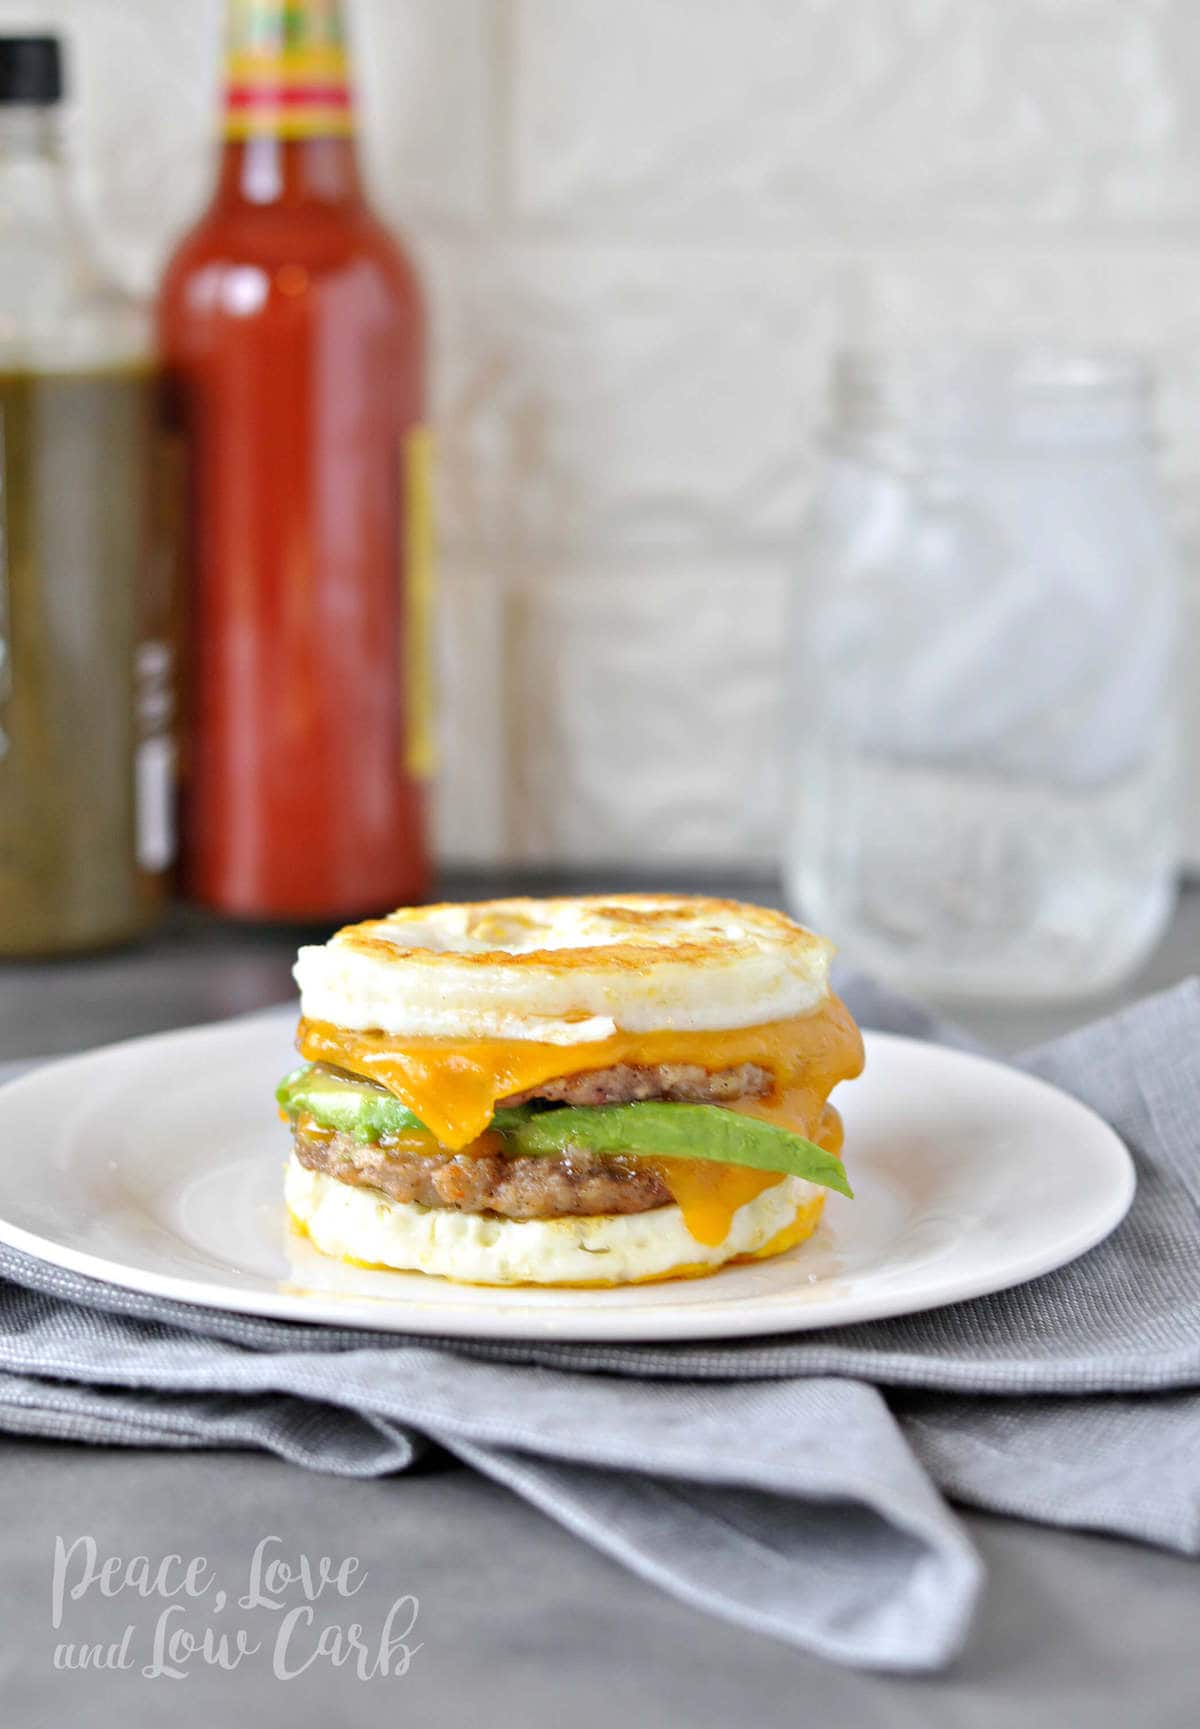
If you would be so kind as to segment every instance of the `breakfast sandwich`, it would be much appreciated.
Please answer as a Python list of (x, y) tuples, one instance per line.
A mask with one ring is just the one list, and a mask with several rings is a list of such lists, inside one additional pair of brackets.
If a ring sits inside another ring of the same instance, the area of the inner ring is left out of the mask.
[(828, 984), (831, 945), (777, 912), (733, 901), (669, 895), (614, 895), (565, 899), (515, 899), (409, 908), (340, 930), (325, 945), (301, 948), (295, 971), (302, 1015), (297, 1043), (305, 1064), (282, 1081), (276, 1096), (294, 1137), (286, 1177), (287, 1208), (320, 1251), (357, 1262), (486, 1284), (611, 1285), (708, 1273), (731, 1261), (778, 1255), (816, 1230), (828, 1188), (851, 1194), (841, 1163), (842, 1126), (828, 1095), (863, 1068), (862, 1037)]

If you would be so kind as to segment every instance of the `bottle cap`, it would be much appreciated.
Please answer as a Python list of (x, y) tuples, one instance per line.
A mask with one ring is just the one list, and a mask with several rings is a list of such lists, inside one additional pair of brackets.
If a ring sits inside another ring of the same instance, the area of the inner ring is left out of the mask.
[(0, 35), (0, 104), (54, 105), (63, 98), (62, 58), (59, 38), (49, 35)]

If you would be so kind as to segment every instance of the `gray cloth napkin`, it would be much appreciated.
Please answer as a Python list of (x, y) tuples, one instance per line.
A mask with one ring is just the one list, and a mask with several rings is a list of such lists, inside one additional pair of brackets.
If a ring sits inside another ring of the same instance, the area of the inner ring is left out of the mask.
[[(699, 1608), (838, 1660), (877, 1669), (934, 1670), (951, 1660), (965, 1636), (981, 1586), (981, 1561), (947, 1500), (1053, 1523), (1108, 1531), (1197, 1555), (1200, 1545), (1200, 986), (1195, 980), (1031, 1054), (1022, 1065), (1083, 1099), (1110, 1121), (1135, 1153), (1140, 1186), (1130, 1215), (1111, 1238), (1070, 1267), (998, 1296), (886, 1322), (763, 1340), (637, 1346), (416, 1339), (223, 1314), (125, 1291), (0, 1248), (0, 1430), (111, 1444), (265, 1448), (310, 1469), (359, 1476), (403, 1471), (432, 1442), (510, 1488), (644, 1577)], [(922, 1036), (957, 1036), (859, 978), (842, 987), (865, 1023)]]

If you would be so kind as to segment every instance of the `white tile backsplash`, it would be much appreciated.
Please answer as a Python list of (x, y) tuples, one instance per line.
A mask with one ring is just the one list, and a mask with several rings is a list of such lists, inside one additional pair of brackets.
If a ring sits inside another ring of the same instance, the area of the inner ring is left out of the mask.
[(367, 167), (379, 207), (398, 223), (434, 232), (486, 227), (491, 219), (497, 179), (498, 73), (497, 54), (501, 11), (494, 0), (361, 0), (352, 10), (356, 75), (367, 147)]
[(786, 253), (579, 246), (461, 249), (434, 264), (441, 354), (440, 395), (445, 531), (449, 542), (504, 547), (521, 555), (643, 548), (727, 549), (792, 529), (799, 512), (834, 320), (828, 272)]
[(1152, 0), (740, 0), (736, 6), (705, 0), (516, 0), (517, 39), (514, 141), (518, 214), (565, 227), (740, 235), (768, 228), (787, 233), (910, 233), (915, 225), (938, 231), (948, 222), (1054, 227), (1063, 222), (1135, 220), (1195, 212), (1195, 160), (1188, 153), (1196, 84), (1194, 17)]
[(509, 845), (525, 859), (626, 865), (652, 861), (773, 866), (779, 817), (778, 758), (786, 573), (772, 562), (742, 559), (666, 561), (638, 555), (586, 571), (553, 563), (529, 574), (513, 591), (514, 768)]
[(442, 559), (438, 583), (436, 679), (438, 695), (437, 766), (434, 836), (439, 855), (465, 863), (486, 863), (504, 857), (507, 851), (510, 753), (507, 705), (509, 614), (507, 575), (501, 566)]
[[(437, 831), (446, 856), (461, 859), (769, 862), (777, 838), (780, 627), (793, 538), (811, 480), (829, 356), (837, 340), (909, 341), (947, 336), (1137, 343), (1153, 353), (1161, 369), (1165, 469), (1192, 570), (1200, 557), (1200, 7), (1195, 0), (699, 0), (351, 0), (368, 168), (380, 205), (413, 242), (427, 272), (435, 330), (434, 400), (441, 461), (443, 768)], [(148, 288), (171, 238), (198, 208), (211, 169), (222, 3), (209, 0), (0, 0), (0, 27), (56, 24), (74, 38), (76, 152), (84, 197), (122, 274)]]

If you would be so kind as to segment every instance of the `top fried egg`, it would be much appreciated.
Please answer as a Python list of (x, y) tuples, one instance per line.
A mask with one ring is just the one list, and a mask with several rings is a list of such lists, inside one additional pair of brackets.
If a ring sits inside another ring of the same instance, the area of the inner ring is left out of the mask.
[(323, 945), (302, 947), (295, 969), (303, 1016), (354, 1031), (376, 1029), (395, 1036), (522, 1040), (572, 1045), (604, 1039), (616, 1032), (703, 1031), (740, 1028), (808, 1013), (827, 997), (832, 945), (776, 911), (729, 900), (692, 896), (626, 894), (552, 899), (520, 898), (400, 909), (384, 918), (345, 927)]

